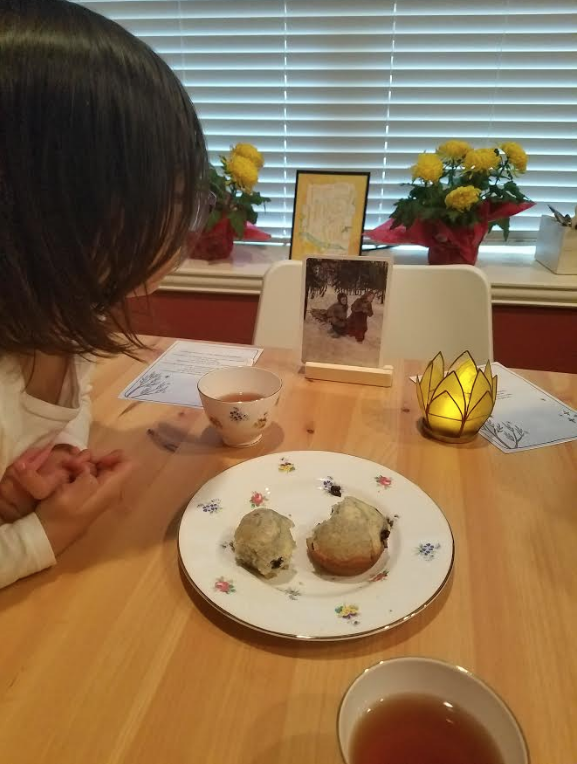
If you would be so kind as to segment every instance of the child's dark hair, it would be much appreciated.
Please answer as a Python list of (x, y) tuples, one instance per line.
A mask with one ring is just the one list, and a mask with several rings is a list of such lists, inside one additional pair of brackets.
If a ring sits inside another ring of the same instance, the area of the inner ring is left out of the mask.
[(187, 93), (166, 64), (146, 45), (113, 22), (67, 0), (2, 0), (0, 11), (0, 352), (105, 353), (124, 352), (138, 342), (129, 328), (125, 298), (171, 260), (183, 242), (189, 227), (202, 226), (208, 190), (206, 149), (201, 126)]

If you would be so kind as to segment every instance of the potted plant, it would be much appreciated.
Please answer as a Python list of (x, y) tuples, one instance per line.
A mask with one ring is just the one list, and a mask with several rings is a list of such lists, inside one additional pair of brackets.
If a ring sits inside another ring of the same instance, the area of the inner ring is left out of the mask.
[(264, 163), (262, 154), (253, 145), (240, 143), (231, 148), (229, 154), (220, 156), (221, 170), (220, 174), (214, 167), (210, 167), (210, 187), (213, 197), (213, 206), (202, 233), (192, 244), (191, 256), (201, 259), (211, 260), (224, 259), (230, 256), (234, 241), (249, 238), (253, 241), (262, 241), (268, 239), (269, 235), (255, 227), (258, 217), (255, 207), (270, 200), (254, 190), (260, 170)]
[(450, 140), (438, 147), (435, 154), (422, 153), (412, 168), (411, 189), (407, 197), (398, 201), (388, 222), (365, 234), (375, 241), (392, 244), (413, 243), (428, 247), (430, 264), (464, 263), (475, 264), (479, 246), (488, 231), (497, 226), (503, 230), (504, 238), (508, 238), (510, 217), (529, 208), (534, 204), (519, 190), (515, 178), (527, 168), (527, 155), (519, 144), (511, 142), (492, 148), (474, 148), (462, 140)]

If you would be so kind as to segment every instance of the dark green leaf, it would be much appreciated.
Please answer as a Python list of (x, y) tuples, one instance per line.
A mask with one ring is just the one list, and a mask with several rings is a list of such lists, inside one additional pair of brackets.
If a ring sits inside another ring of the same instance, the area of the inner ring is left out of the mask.
[(510, 218), (506, 217), (501, 219), (497, 221), (500, 228), (502, 229), (505, 241), (508, 240), (510, 229)]
[(235, 234), (238, 238), (242, 238), (244, 234), (244, 230), (246, 221), (246, 215), (240, 210), (233, 210), (228, 216)]
[(262, 195), (258, 192), (253, 192), (250, 196), (251, 203), (256, 205), (260, 205), (266, 201), (270, 201), (270, 199), (260, 196)]
[(207, 219), (204, 230), (208, 231), (212, 230), (222, 217), (222, 211), (215, 209), (212, 210)]
[(510, 218), (505, 217), (503, 218), (497, 219), (491, 222), (488, 229), (490, 232), (494, 227), (498, 227), (502, 229), (504, 238), (506, 240), (508, 239), (510, 227)]

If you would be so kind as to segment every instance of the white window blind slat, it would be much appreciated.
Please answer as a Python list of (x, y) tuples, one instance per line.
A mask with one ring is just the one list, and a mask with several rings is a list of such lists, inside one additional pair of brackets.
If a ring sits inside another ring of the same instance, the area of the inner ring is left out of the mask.
[(253, 142), (265, 153), (266, 165), (261, 174), (260, 190), (272, 200), (258, 222), (280, 239), (290, 235), (296, 169), (358, 169), (372, 172), (366, 225), (370, 228), (388, 218), (394, 202), (404, 194), (417, 153), (430, 151), (447, 138), (460, 137), (480, 147), (514, 139), (522, 143), (530, 156), (529, 169), (519, 185), (539, 204), (511, 221), (512, 241), (534, 238), (540, 217), (549, 203), (569, 213), (577, 200), (577, 10), (574, 0), (481, 0), (473, 5), (469, 0), (295, 0), (93, 0), (81, 3), (118, 21), (158, 51), (184, 83), (198, 109), (207, 136), (212, 162), (235, 142)]
[[(322, 72), (331, 71), (347, 73), (364, 72), (389, 72), (391, 68), (390, 58), (376, 57), (371, 52), (343, 53), (302, 53), (285, 64), (278, 54), (262, 52), (215, 53), (210, 51), (199, 53), (182, 53), (179, 49), (178, 53), (164, 53), (165, 60), (175, 71), (190, 70), (198, 74), (220, 71), (230, 72), (231, 67), (240, 66), (247, 72), (268, 69), (292, 72)], [(573, 63), (570, 51), (557, 51), (521, 52), (512, 51), (501, 54), (501, 72), (534, 68), (538, 70), (569, 70)], [(469, 52), (462, 58), (461, 71), (472, 70), (489, 72), (493, 70), (492, 62), (481, 52)], [(413, 53), (395, 52), (394, 71), (423, 70), (423, 62)], [(451, 69), (454, 64), (451, 53), (427, 52), (427, 71)]]

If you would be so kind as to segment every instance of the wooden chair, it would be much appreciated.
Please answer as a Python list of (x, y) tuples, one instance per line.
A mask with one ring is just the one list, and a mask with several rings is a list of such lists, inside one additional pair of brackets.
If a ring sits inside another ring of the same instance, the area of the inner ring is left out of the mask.
[[(493, 359), (492, 318), (490, 285), (484, 273), (478, 268), (465, 265), (431, 266), (426, 265), (394, 265), (388, 315), (386, 319), (385, 352), (387, 361), (399, 358), (430, 360), (440, 349), (448, 363), (464, 350), (469, 350), (478, 363)], [(302, 263), (297, 261), (284, 261), (272, 265), (265, 275), (257, 314), (254, 343), (259, 346), (298, 348), (301, 341), (301, 323)]]

